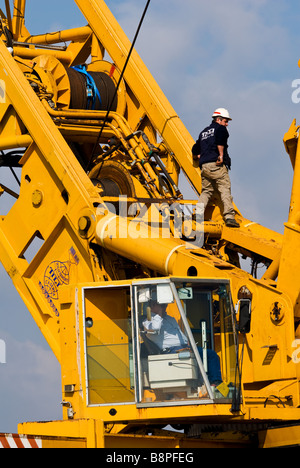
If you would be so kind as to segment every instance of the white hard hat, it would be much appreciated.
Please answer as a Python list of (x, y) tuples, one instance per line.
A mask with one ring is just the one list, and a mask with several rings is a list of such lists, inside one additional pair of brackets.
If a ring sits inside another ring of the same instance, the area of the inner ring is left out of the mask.
[(216, 117), (220, 117), (225, 118), (229, 120), (232, 120), (229, 113), (227, 109), (223, 108), (217, 108), (212, 116), (213, 118)]

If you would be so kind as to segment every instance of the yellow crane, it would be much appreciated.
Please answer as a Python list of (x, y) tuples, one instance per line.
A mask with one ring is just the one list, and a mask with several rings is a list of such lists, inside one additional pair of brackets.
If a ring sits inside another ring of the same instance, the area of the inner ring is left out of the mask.
[[(185, 200), (178, 187), (179, 173), (183, 172), (197, 195), (201, 194), (201, 173), (190, 152), (195, 142), (134, 49), (130, 55), (131, 44), (103, 0), (74, 0), (89, 24), (80, 28), (33, 36), (24, 25), (26, 0), (15, 0), (13, 7), (5, 0), (6, 12), (1, 12), (0, 73), (0, 137), (1, 165), (21, 169), (20, 189), (18, 194), (1, 182), (1, 193), (11, 196), (13, 206), (0, 220), (0, 259), (16, 288), (61, 365), (63, 417), (61, 421), (19, 424), (19, 433), (31, 439), (39, 438), (43, 447), (154, 447), (179, 448), (245, 446), (288, 446), (300, 443), (300, 430), (298, 346), (299, 304), (298, 266), (300, 219), (298, 129), (295, 121), (283, 140), (295, 171), (289, 217), (283, 236), (248, 220), (236, 209), (241, 228), (231, 229), (224, 225), (218, 201), (208, 207), (203, 218), (199, 215), (197, 200)], [(179, 328), (183, 341), (181, 350), (155, 349), (161, 335), (148, 328), (156, 306), (163, 310)], [(241, 269), (240, 255), (265, 264), (266, 270), (261, 279)], [(221, 380), (214, 385), (210, 378), (212, 354), (220, 364)], [(181, 429), (179, 433), (162, 429), (168, 425)]]

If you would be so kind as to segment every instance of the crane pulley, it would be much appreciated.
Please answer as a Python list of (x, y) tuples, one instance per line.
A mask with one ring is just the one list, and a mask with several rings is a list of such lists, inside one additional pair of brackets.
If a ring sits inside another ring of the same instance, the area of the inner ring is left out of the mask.
[[(253, 440), (254, 420), (259, 421), (259, 430), (269, 430), (271, 424), (299, 419), (299, 375), (292, 348), (298, 333), (298, 287), (295, 283), (299, 239), (298, 213), (292, 213), (284, 236), (248, 220), (236, 209), (241, 227), (235, 230), (224, 226), (218, 199), (202, 213), (197, 198), (201, 191), (201, 172), (191, 153), (194, 141), (114, 18), (103, 0), (75, 0), (88, 23), (87, 27), (31, 36), (25, 25), (25, 0), (16, 0), (11, 14), (9, 1), (5, 1), (6, 15), (1, 11), (0, 72), (0, 165), (10, 167), (19, 183), (18, 193), (1, 182), (1, 197), (11, 197), (11, 208), (0, 218), (0, 260), (61, 365), (64, 420), (45, 424), (31, 423), (20, 425), (20, 433), (34, 436), (84, 439), (88, 445), (103, 447), (129, 438), (136, 443), (136, 431), (143, 436), (143, 443), (147, 444), (149, 428), (171, 424), (186, 430), (180, 442), (185, 447), (196, 434), (193, 444), (204, 445), (198, 432), (221, 424), (223, 432), (230, 431), (233, 418), (240, 425), (235, 442), (240, 444), (247, 432), (247, 443)], [(295, 167), (293, 199), (297, 200), (298, 180), (297, 132), (292, 127), (285, 140)], [(240, 256), (265, 264), (266, 270), (262, 278), (243, 270)], [(185, 200), (179, 188), (179, 176), (182, 171), (196, 194), (195, 200)], [(170, 444), (176, 439), (168, 434)], [(104, 60), (105, 51), (111, 60)]]

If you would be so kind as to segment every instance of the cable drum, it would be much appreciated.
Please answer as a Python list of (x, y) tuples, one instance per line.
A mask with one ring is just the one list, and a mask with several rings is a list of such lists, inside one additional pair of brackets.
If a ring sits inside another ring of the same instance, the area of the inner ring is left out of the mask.
[(130, 198), (135, 196), (135, 189), (133, 181), (130, 173), (120, 162), (116, 161), (104, 161), (96, 166), (90, 171), (89, 176), (95, 186), (99, 186), (103, 191), (102, 196), (118, 197), (121, 195), (125, 195)]
[(102, 110), (106, 110), (108, 109), (113, 98), (114, 98), (114, 102), (112, 103), (111, 110), (116, 111), (118, 103), (118, 95), (114, 97), (116, 88), (114, 82), (110, 76), (103, 72), (87, 72), (84, 67), (77, 67), (73, 68), (67, 68), (67, 74), (69, 79), (71, 92), (70, 109)]
[(72, 68), (67, 69), (67, 74), (69, 79), (71, 92), (71, 98), (69, 107), (72, 109), (86, 109), (87, 103), (86, 81), (83, 75)]
[(106, 73), (100, 72), (90, 72), (90, 74), (94, 80), (97, 88), (101, 97), (102, 104), (101, 102), (100, 104), (97, 96), (96, 105), (102, 105), (101, 110), (106, 110), (108, 109), (113, 98), (114, 100), (111, 107), (111, 111), (117, 111), (118, 99), (117, 94), (114, 99), (114, 96), (116, 87), (113, 81)]

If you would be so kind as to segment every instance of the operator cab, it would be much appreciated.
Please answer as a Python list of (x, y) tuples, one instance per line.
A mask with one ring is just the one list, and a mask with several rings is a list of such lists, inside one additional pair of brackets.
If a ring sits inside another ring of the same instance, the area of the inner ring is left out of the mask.
[(237, 342), (235, 322), (235, 313), (231, 300), (229, 281), (224, 280), (174, 279), (162, 279), (134, 281), (130, 284), (91, 288), (84, 290), (84, 297), (87, 398), (87, 405), (100, 405), (134, 403), (139, 407), (154, 406), (220, 403), (233, 403), (240, 394), (238, 390), (240, 386), (237, 353)]
[(182, 402), (216, 400), (231, 400), (236, 385), (235, 378), (236, 351), (234, 344), (234, 334), (228, 287), (224, 284), (175, 280), (153, 284), (135, 286), (136, 306), (136, 348), (139, 402), (158, 405), (162, 403), (178, 401)]

